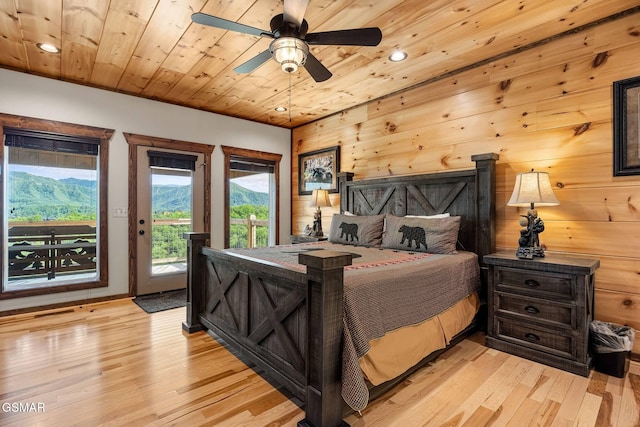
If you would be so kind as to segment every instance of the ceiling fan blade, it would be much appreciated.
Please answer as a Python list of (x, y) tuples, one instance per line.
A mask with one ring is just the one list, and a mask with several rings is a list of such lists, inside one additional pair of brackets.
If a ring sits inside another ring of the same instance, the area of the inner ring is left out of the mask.
[(273, 38), (275, 37), (271, 32), (231, 21), (203, 13), (198, 12), (191, 15), (192, 22), (222, 29), (261, 37), (264, 36)]
[(322, 82), (327, 80), (333, 75), (323, 64), (318, 61), (318, 59), (309, 52), (306, 61), (304, 65), (305, 68), (316, 82)]
[(295, 24), (297, 28), (300, 28), (302, 24), (306, 10), (308, 6), (309, 0), (284, 0), (284, 18), (285, 22), (290, 22)]
[(251, 72), (256, 69), (267, 61), (272, 57), (271, 53), (269, 49), (267, 49), (244, 63), (238, 66), (234, 70), (235, 72), (241, 74), (246, 74)]
[(340, 45), (363, 46), (377, 46), (382, 39), (382, 33), (380, 29), (376, 27), (371, 27), (369, 28), (353, 29), (332, 31), (312, 33), (306, 35), (305, 40), (308, 44), (315, 45)]

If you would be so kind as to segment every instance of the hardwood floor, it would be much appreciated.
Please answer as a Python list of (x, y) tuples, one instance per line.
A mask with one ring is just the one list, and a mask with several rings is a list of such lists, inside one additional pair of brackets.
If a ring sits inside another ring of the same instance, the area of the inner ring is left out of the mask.
[[(0, 426), (45, 425), (129, 425), (294, 426), (304, 413), (296, 405), (204, 332), (187, 335), (180, 330), (185, 308), (148, 315), (128, 299), (65, 309), (0, 318)], [(625, 380), (592, 371), (590, 378), (581, 377), (484, 347), (482, 334), (464, 341), (367, 408), (362, 415), (352, 414), (345, 420), (353, 426), (521, 426), (525, 425), (556, 426), (640, 426), (640, 364), (633, 362)], [(19, 412), (19, 404), (25, 405), (31, 412)]]

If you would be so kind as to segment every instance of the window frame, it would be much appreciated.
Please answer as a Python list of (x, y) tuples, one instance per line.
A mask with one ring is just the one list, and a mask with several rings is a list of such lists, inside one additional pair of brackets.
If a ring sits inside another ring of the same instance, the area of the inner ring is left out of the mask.
[(280, 193), (279, 186), (280, 162), (282, 158), (282, 154), (278, 154), (227, 146), (221, 146), (224, 156), (224, 247), (228, 248), (230, 244), (230, 210), (229, 199), (230, 193), (231, 157), (240, 157), (248, 159), (264, 160), (274, 163), (275, 193), (275, 245), (279, 244), (279, 200)]
[[(108, 193), (108, 171), (109, 143), (115, 131), (114, 129), (101, 128), (70, 123), (0, 113), (0, 164), (4, 165), (5, 154), (4, 135), (4, 127), (17, 128), (33, 131), (49, 132), (79, 137), (96, 138), (100, 140), (98, 166), (98, 193), (99, 207), (98, 218), (96, 226), (99, 231), (98, 251), (99, 255), (99, 268), (97, 280), (75, 283), (8, 291), (4, 291), (4, 282), (0, 287), (0, 300), (26, 297), (104, 287), (108, 287)], [(0, 175), (0, 199), (4, 200), (4, 193), (6, 174), (3, 169)], [(5, 232), (3, 225), (0, 229), (0, 240), (4, 246)], [(3, 255), (0, 260), (0, 268), (4, 271), (6, 261)], [(0, 219), (4, 225), (5, 211), (3, 206)]]

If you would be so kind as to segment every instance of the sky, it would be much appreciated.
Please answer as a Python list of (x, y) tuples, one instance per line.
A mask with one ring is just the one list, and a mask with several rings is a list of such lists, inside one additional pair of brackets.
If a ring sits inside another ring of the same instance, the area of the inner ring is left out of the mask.
[(243, 187), (253, 191), (264, 193), (269, 193), (269, 174), (265, 173), (261, 173), (259, 174), (251, 175), (239, 178), (233, 179), (233, 182)]
[(25, 172), (33, 175), (56, 179), (56, 180), (68, 178), (74, 178), (95, 181), (96, 179), (96, 172), (91, 170), (60, 168), (51, 167), (35, 166), (10, 164), (9, 169), (18, 172)]

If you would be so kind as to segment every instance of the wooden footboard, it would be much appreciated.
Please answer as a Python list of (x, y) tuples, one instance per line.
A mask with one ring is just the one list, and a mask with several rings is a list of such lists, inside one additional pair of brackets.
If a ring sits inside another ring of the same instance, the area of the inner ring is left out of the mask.
[(299, 254), (299, 262), (307, 267), (307, 273), (287, 269), (277, 265), (206, 247), (208, 233), (185, 233), (188, 243), (188, 260), (189, 266), (187, 308), (187, 319), (183, 324), (183, 329), (192, 332), (206, 328), (210, 330), (248, 358), (305, 403), (305, 419), (300, 422), (300, 426), (336, 426), (342, 423), (343, 406), (341, 394), (341, 357), (343, 334), (343, 267), (351, 264), (352, 254), (324, 250)]

